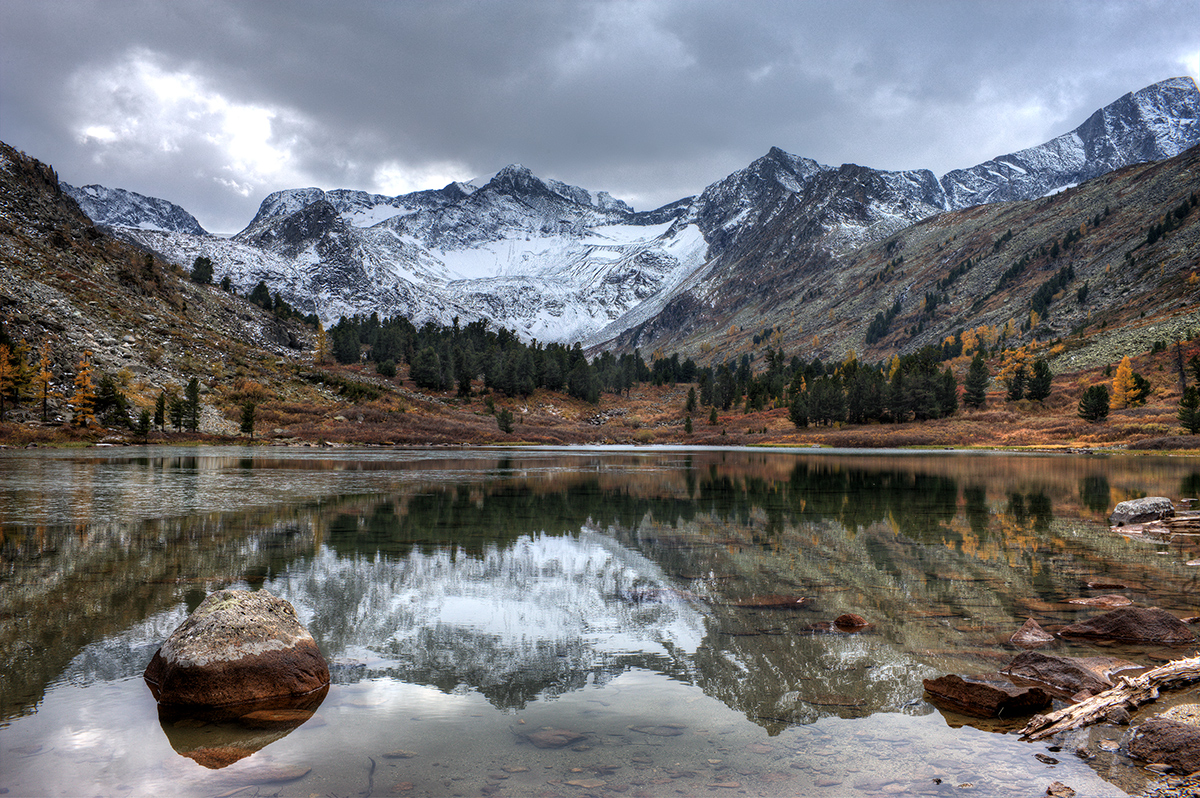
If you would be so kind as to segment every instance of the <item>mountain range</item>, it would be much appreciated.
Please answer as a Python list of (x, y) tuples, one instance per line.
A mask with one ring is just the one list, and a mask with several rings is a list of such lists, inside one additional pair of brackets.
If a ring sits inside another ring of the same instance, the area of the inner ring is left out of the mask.
[[(641, 213), (607, 194), (539, 178), (521, 165), (508, 166), (488, 178), (392, 197), (351, 190), (291, 189), (270, 194), (245, 229), (228, 239), (206, 233), (189, 213), (168, 202), (102, 186), (61, 186), (93, 220), (124, 238), (185, 266), (202, 254), (213, 260), (217, 281), (226, 276), (244, 293), (261, 281), (303, 313), (315, 312), (327, 325), (344, 315), (404, 315), (416, 322), (485, 319), (529, 339), (622, 347), (667, 345), (695, 351), (718, 330), (785, 330), (794, 343), (837, 320), (843, 326), (837, 342), (810, 340), (813, 351), (831, 356), (869, 347), (867, 329), (875, 314), (898, 306), (914, 323), (902, 349), (965, 325), (962, 313), (941, 321), (923, 311), (930, 298), (952, 305), (951, 291), (934, 288), (938, 274), (900, 276), (896, 263), (914, 252), (904, 233), (923, 223), (922, 242), (939, 218), (956, 225), (981, 206), (1043, 200), (1128, 166), (1177, 156), (1200, 142), (1200, 90), (1187, 77), (1170, 79), (1126, 95), (1096, 112), (1074, 130), (1042, 144), (937, 177), (929, 170), (889, 172), (851, 164), (833, 167), (775, 149), (699, 193)], [(986, 301), (972, 311), (977, 322), (998, 325), (1009, 310)], [(954, 246), (955, 255), (928, 254), (948, 270), (971, 258)], [(860, 301), (836, 310), (829, 301), (836, 291)], [(891, 263), (891, 274), (872, 280), (866, 269), (882, 272)], [(997, 262), (979, 272), (1003, 270), (996, 247)], [(974, 306), (980, 295), (953, 298)], [(828, 319), (812, 318), (818, 305)]]

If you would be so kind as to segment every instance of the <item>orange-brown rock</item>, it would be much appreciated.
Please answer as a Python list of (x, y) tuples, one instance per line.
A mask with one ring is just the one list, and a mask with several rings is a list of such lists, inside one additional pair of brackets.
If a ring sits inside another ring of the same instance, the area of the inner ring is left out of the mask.
[(302, 696), (324, 688), (331, 682), (327, 663), (311, 635), (300, 622), (291, 604), (265, 591), (225, 590), (210, 594), (154, 655), (143, 676), (161, 705), (196, 707), (219, 707), (285, 696)]

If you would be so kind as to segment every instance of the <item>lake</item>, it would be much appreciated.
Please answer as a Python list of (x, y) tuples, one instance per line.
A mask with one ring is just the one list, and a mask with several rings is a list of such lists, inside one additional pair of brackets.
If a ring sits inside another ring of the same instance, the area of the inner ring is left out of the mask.
[[(1063, 601), (1096, 594), (1087, 582), (1119, 583), (1134, 602), (1194, 616), (1200, 548), (1189, 538), (1166, 542), (1128, 539), (1109, 530), (1105, 517), (1117, 501), (1142, 495), (1194, 498), (1200, 491), (1200, 459), (1178, 457), (668, 448), (444, 449), (195, 448), (131, 447), (0, 452), (0, 795), (263, 795), (947, 795), (1030, 796), (1059, 780), (1087, 796), (1120, 796), (1146, 787), (1146, 771), (1122, 754), (1123, 729), (1098, 726), (1038, 744), (1018, 739), (1023, 720), (979, 721), (938, 710), (925, 700), (922, 678), (996, 671), (1020, 652), (1007, 639), (1029, 617), (1052, 629), (1098, 612)], [(331, 663), (332, 685), (309, 721), (286, 729), (161, 717), (141, 674), (154, 652), (209, 592), (230, 587), (267, 590), (291, 602)], [(1149, 665), (1195, 652), (1154, 647), (1055, 643), (1051, 654), (1112, 655)], [(841, 630), (831, 622), (849, 612), (869, 621), (865, 630)]]

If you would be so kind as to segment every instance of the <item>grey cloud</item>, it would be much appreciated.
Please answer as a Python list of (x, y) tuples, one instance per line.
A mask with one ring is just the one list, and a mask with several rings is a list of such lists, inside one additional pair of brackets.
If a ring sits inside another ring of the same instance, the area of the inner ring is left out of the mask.
[[(776, 146), (828, 163), (856, 162), (881, 168), (961, 168), (1062, 133), (1123, 93), (1184, 72), (1179, 58), (1199, 48), (1193, 33), (1200, 0), (1128, 2), (783, 2), (710, 0), (623, 2), (380, 2), (336, 4), (306, 0), (285, 3), (196, 0), (189, 2), (8, 0), (0, 8), (0, 138), (55, 166), (70, 183), (98, 182), (163, 197), (187, 206), (209, 229), (237, 230), (269, 191), (290, 187), (259, 180), (245, 197), (225, 185), (230, 156), (200, 129), (178, 137), (177, 150), (81, 143), (75, 132), (82, 111), (65, 86), (109, 70), (138, 49), (152, 54), (163, 70), (190, 74), (229, 102), (278, 109), (272, 140), (292, 153), (286, 173), (300, 183), (371, 190), (380, 164), (460, 164), (462, 180), (519, 161), (542, 175), (632, 198), (644, 208), (690, 195)], [(132, 107), (127, 113), (153, 127), (154, 109)]]

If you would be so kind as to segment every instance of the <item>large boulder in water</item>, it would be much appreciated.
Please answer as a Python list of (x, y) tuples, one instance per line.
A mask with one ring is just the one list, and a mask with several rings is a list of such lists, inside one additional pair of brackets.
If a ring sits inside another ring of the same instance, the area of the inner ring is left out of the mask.
[(1146, 497), (1140, 499), (1130, 500), (1121, 502), (1116, 505), (1110, 517), (1110, 523), (1115, 526), (1123, 526), (1129, 524), (1136, 524), (1175, 516), (1174, 505), (1168, 497)]
[(1046, 685), (1069, 697), (1085, 690), (1096, 695), (1114, 685), (1111, 675), (1115, 672), (1139, 667), (1134, 663), (1112, 657), (1067, 657), (1044, 654), (1036, 651), (1027, 651), (1020, 654), (1000, 672), (1009, 676)]
[(1163, 609), (1153, 608), (1124, 607), (1062, 628), (1058, 634), (1063, 637), (1080, 637), (1139, 643), (1183, 644), (1195, 641), (1195, 635), (1183, 621)]
[(1028, 714), (1051, 706), (1052, 697), (1039, 687), (1020, 687), (999, 676), (978, 676), (966, 678), (951, 674), (934, 679), (923, 679), (923, 685), (935, 705), (967, 715), (984, 718), (1010, 717)]
[(280, 697), (305, 695), (326, 687), (330, 681), (328, 666), (313, 638), (300, 622), (291, 604), (265, 591), (222, 590), (208, 596), (156, 652), (143, 676), (160, 704), (201, 708), (219, 707)]

